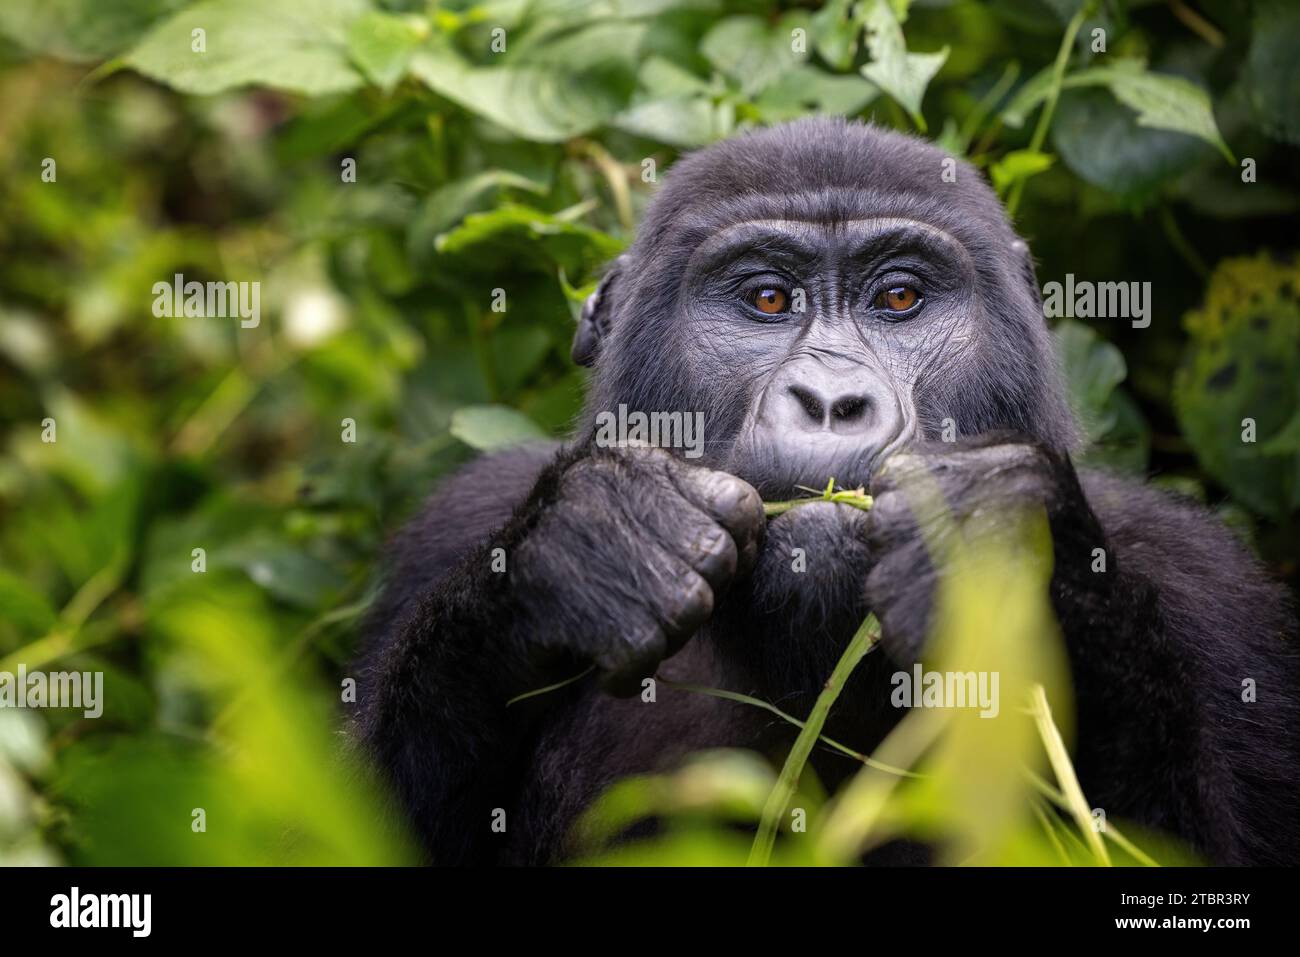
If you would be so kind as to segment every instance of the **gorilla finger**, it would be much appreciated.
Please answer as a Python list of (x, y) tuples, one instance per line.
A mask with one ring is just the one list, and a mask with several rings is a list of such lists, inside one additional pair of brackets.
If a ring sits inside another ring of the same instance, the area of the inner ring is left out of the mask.
[(706, 578), (692, 570), (684, 570), (678, 581), (674, 583), (673, 593), (662, 610), (663, 618), (662, 627), (666, 642), (666, 657), (676, 653), (682, 646), (711, 616), (714, 608), (714, 590)]
[(726, 529), (710, 522), (707, 528), (688, 542), (679, 544), (677, 549), (681, 557), (689, 564), (699, 578), (711, 588), (723, 588), (729, 583), (737, 571), (739, 556), (737, 545)]
[(666, 568), (666, 577), (673, 583), (691, 568), (715, 588), (724, 588), (736, 572), (738, 561), (738, 548), (730, 533), (710, 516), (691, 502), (678, 498), (666, 507), (662, 503), (641, 509), (637, 519), (664, 553), (660, 564)]
[(891, 491), (875, 497), (872, 508), (866, 516), (867, 541), (875, 553), (884, 554), (904, 542), (914, 539), (919, 530), (911, 505), (906, 494), (900, 491)]
[(659, 664), (667, 654), (667, 639), (660, 627), (652, 622), (643, 622), (627, 634), (621, 636), (608, 648), (595, 656), (595, 664), (602, 673), (599, 683), (603, 690), (617, 697), (632, 697), (640, 691), (644, 679), (653, 676)]
[(890, 559), (877, 565), (868, 575), (865, 589), (867, 600), (881, 624), (881, 644), (891, 660), (900, 665), (913, 665), (919, 658), (930, 630), (932, 594), (924, 572), (917, 572), (915, 557), (901, 560)]
[(930, 470), (925, 456), (911, 452), (899, 452), (886, 459), (872, 476), (869, 491), (876, 500), (881, 496), (904, 487), (919, 477), (928, 474)]
[(728, 473), (700, 468), (693, 468), (678, 471), (675, 477), (679, 490), (717, 520), (735, 539), (741, 564), (749, 569), (765, 530), (766, 520), (762, 500), (757, 491), (748, 483)]

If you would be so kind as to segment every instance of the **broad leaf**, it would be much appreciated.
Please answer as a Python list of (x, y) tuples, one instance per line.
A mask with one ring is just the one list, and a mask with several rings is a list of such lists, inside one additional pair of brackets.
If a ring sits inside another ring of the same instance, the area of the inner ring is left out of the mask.
[(453, 414), (450, 431), (454, 436), (475, 449), (489, 451), (507, 447), (528, 441), (548, 438), (547, 434), (535, 423), (520, 412), (506, 406), (496, 405), (462, 407)]
[(731, 131), (730, 112), (720, 105), (715, 105), (710, 97), (702, 95), (684, 95), (652, 100), (635, 104), (617, 115), (610, 121), (610, 125), (625, 132), (680, 148), (688, 149), (704, 146), (724, 137)]
[(1054, 342), (1073, 410), (1082, 430), (1085, 446), (1081, 460), (1086, 464), (1142, 472), (1146, 466), (1149, 436), (1147, 425), (1135, 403), (1120, 387), (1127, 374), (1126, 364), (1121, 351), (1084, 323), (1066, 319), (1057, 323), (1053, 331)]
[(469, 214), (460, 226), (438, 237), (435, 246), (437, 252), (451, 254), (467, 252), (480, 244), (522, 238), (534, 252), (543, 252), (561, 265), (576, 272), (576, 260), (599, 262), (613, 257), (623, 250), (623, 244), (609, 235), (572, 221), (559, 214), (549, 214), (520, 204), (506, 203), (488, 212)]
[(1028, 149), (1011, 151), (994, 163), (989, 170), (995, 188), (999, 193), (1003, 193), (1017, 182), (1027, 179), (1050, 168), (1054, 161), (1053, 157), (1044, 153)]
[(372, 82), (386, 89), (392, 89), (405, 73), (412, 54), (428, 34), (428, 22), (417, 17), (400, 17), (378, 12), (370, 12), (353, 22), (348, 34), (348, 48), (352, 60)]
[[(1066, 76), (1062, 83), (1062, 90), (1099, 86), (1108, 89), (1116, 99), (1135, 112), (1137, 126), (1194, 136), (1216, 147), (1229, 162), (1234, 162), (1231, 152), (1219, 133), (1208, 94), (1200, 87), (1183, 77), (1149, 71), (1142, 60), (1128, 59), (1106, 66), (1088, 68)], [(1051, 89), (1051, 69), (1042, 71), (1024, 85), (1003, 112), (1004, 121), (1015, 127), (1022, 125), (1026, 117), (1046, 99)]]
[(946, 46), (938, 52), (922, 54), (907, 52), (903, 32), (899, 21), (887, 0), (875, 0), (866, 17), (867, 45), (873, 60), (862, 68), (862, 74), (907, 110), (918, 127), (924, 132), (926, 125), (920, 109), (926, 88), (948, 57), (950, 49)]
[(810, 113), (851, 116), (856, 115), (880, 94), (875, 86), (860, 75), (832, 75), (809, 65), (786, 74), (762, 92), (754, 103), (765, 122), (773, 123), (793, 119)]
[(724, 19), (706, 34), (699, 49), (715, 68), (738, 84), (744, 94), (752, 96), (806, 60), (806, 54), (798, 55), (793, 51), (792, 32), (793, 27), (806, 27), (806, 18), (799, 14), (786, 16), (779, 23), (770, 26), (761, 18), (754, 16), (738, 16)]
[(1300, 505), (1300, 452), (1290, 441), (1300, 407), (1300, 260), (1279, 265), (1263, 253), (1257, 257), (1225, 260), (1214, 271), (1203, 307), (1189, 314), (1185, 323), (1192, 338), (1174, 383), (1174, 401), (1180, 424), (1206, 470), (1244, 504), (1280, 521)]
[(490, 199), (506, 188), (520, 189), (535, 193), (544, 193), (544, 186), (517, 174), (506, 170), (486, 170), (470, 177), (447, 184), (430, 194), (422, 203), (408, 230), (408, 251), (417, 262), (432, 253), (439, 236), (463, 219), (469, 213), (481, 210)]
[(76, 60), (93, 60), (115, 55), (135, 42), (152, 24), (184, 5), (188, 0), (33, 0), (5, 0), (0, 6), (0, 33), (26, 49)]
[(1062, 95), (1052, 126), (1052, 141), (1067, 165), (1081, 177), (1112, 193), (1134, 200), (1149, 198), (1172, 179), (1201, 163), (1210, 154), (1205, 144), (1184, 135), (1140, 126), (1132, 112), (1099, 89), (1070, 90)]
[[(351, 90), (363, 85), (363, 78), (349, 61), (348, 32), (353, 22), (369, 10), (367, 0), (306, 0), (293, 4), (270, 3), (265, 0), (203, 0), (160, 23), (124, 58), (127, 66), (186, 93), (212, 94), (247, 85), (261, 85), (311, 95), (320, 95)], [(196, 30), (202, 30), (203, 52), (196, 52)]]
[(1294, 145), (1300, 145), (1300, 56), (1300, 4), (1273, 0), (1256, 5), (1251, 43), (1243, 75), (1243, 88), (1254, 118), (1255, 125), (1272, 137)]
[(815, 49), (821, 58), (837, 70), (844, 71), (851, 67), (859, 47), (864, 25), (863, 11), (869, 9), (870, 4), (856, 3), (852, 0), (831, 0), (810, 18), (810, 28)]
[(601, 61), (585, 69), (571, 71), (555, 64), (545, 63), (480, 67), (468, 63), (443, 42), (434, 42), (413, 55), (410, 71), (431, 89), (467, 110), (493, 122), (519, 137), (542, 142), (561, 142), (598, 127), (621, 110), (629, 100), (635, 80), (626, 67), (612, 61)]

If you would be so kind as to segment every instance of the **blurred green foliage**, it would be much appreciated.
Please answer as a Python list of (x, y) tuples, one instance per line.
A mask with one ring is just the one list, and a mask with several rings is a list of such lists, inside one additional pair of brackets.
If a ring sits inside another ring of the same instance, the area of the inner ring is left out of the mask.
[[(751, 126), (825, 111), (921, 132), (987, 171), (1040, 260), (1039, 280), (1151, 281), (1155, 319), (1146, 330), (1113, 320), (1060, 320), (1055, 334), (1096, 464), (1147, 473), (1224, 511), (1278, 574), (1295, 584), (1300, 471), (1300, 281), (1294, 217), (1300, 201), (1300, 8), (1283, 0), (915, 0), (775, 4), (734, 0), (281, 0), (9, 0), (0, 7), (0, 665), (105, 671), (106, 713), (0, 710), (0, 862), (362, 863), (408, 859), (405, 841), (380, 824), (366, 780), (336, 745), (339, 692), (384, 537), (438, 477), (479, 450), (566, 429), (585, 382), (567, 359), (574, 312), (606, 262), (622, 248), (674, 156)], [(262, 283), (262, 322), (153, 316), (153, 283), (185, 279)], [(772, 773), (742, 754), (654, 797), (673, 805), (760, 806)], [(678, 862), (728, 859), (729, 837), (709, 827), (658, 853)], [(1016, 816), (991, 859), (1037, 861), (1042, 847), (1021, 847)], [(951, 796), (913, 801), (915, 822), (951, 813)], [(983, 795), (991, 823), (1017, 794)], [(1258, 442), (1241, 442), (1246, 417), (1256, 420)], [(207, 833), (192, 830), (194, 808), (206, 809)]]

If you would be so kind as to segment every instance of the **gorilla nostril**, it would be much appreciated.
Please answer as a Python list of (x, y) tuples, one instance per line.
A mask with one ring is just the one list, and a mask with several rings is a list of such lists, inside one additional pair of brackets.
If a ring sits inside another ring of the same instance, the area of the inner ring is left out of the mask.
[(866, 399), (861, 396), (851, 396), (836, 400), (832, 406), (831, 413), (832, 420), (837, 423), (849, 424), (864, 418), (868, 404)]
[(799, 402), (808, 418), (820, 424), (825, 419), (825, 406), (821, 398), (811, 391), (799, 386), (790, 386), (788, 390)]

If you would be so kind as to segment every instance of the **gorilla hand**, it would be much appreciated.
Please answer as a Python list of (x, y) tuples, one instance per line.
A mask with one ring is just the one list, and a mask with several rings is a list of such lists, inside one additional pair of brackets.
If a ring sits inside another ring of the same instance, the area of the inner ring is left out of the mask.
[(983, 540), (998, 539), (1012, 549), (1024, 548), (1023, 525), (1013, 519), (1028, 512), (1045, 510), (1052, 534), (1054, 567), (1052, 593), (1059, 607), (1063, 600), (1089, 605), (1092, 620), (1103, 603), (1110, 576), (1090, 574), (1089, 564), (1094, 548), (1105, 547), (1103, 532), (1086, 500), (1070, 460), (1016, 434), (994, 433), (957, 443), (929, 443), (890, 457), (872, 481), (874, 504), (868, 516), (867, 535), (875, 564), (867, 578), (867, 597), (882, 625), (882, 644), (892, 659), (907, 666), (917, 661), (931, 626), (940, 563), (949, 537), (976, 529)]
[(518, 545), (512, 573), (513, 602), (523, 616), (525, 652), (545, 670), (563, 659), (594, 662), (603, 673), (603, 686), (615, 694), (635, 694), (642, 678), (653, 674), (659, 662), (674, 653), (711, 616), (717, 594), (727, 587), (737, 572), (752, 569), (766, 522), (760, 497), (750, 485), (731, 475), (690, 465), (660, 450), (636, 447), (612, 450), (597, 449), (565, 465), (546, 493), (534, 526)]

